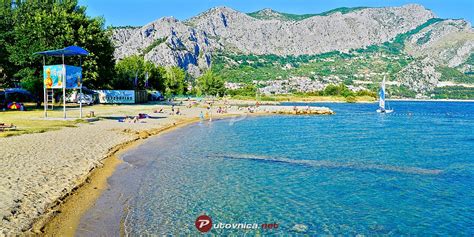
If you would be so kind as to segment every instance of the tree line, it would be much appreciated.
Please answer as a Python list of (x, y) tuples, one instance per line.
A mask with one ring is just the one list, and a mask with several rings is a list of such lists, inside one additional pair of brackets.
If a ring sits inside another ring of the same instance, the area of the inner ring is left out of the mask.
[[(114, 60), (113, 56), (114, 48), (110, 40), (108, 31), (104, 29), (104, 19), (99, 17), (92, 18), (85, 15), (86, 7), (78, 6), (77, 1), (18, 1), (3, 0), (0, 11), (0, 74), (0, 83), (5, 87), (20, 86), (37, 94), (42, 92), (42, 56), (33, 53), (46, 50), (63, 48), (72, 45), (78, 45), (89, 51), (90, 55), (82, 60), (84, 84), (94, 88), (103, 87), (107, 85), (114, 72)], [(61, 64), (60, 58), (46, 57), (46, 64)], [(71, 57), (66, 59), (67, 64), (79, 65), (79, 57)]]
[[(33, 53), (47, 50), (63, 48), (72, 45), (77, 45), (89, 51), (90, 55), (82, 58), (76, 57), (66, 57), (66, 64), (75, 65), (83, 64), (83, 85), (92, 89), (153, 89), (161, 91), (168, 95), (179, 95), (188, 93), (216, 95), (223, 95), (224, 84), (223, 79), (208, 71), (195, 81), (182, 69), (178, 67), (162, 67), (145, 60), (141, 55), (132, 56), (116, 62), (113, 55), (114, 47), (110, 37), (112, 28), (105, 28), (103, 17), (90, 17), (86, 15), (86, 7), (78, 5), (78, 0), (48, 0), (44, 1), (22, 0), (0, 0), (0, 88), (15, 87), (21, 87), (30, 91), (41, 99), (43, 90), (42, 75), (43, 57)], [(51, 57), (46, 57), (45, 64), (60, 64), (62, 59)]]

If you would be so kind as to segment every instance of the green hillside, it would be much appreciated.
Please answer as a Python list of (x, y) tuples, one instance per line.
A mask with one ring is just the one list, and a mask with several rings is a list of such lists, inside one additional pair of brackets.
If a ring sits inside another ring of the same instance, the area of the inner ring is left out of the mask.
[[(379, 45), (373, 45), (365, 48), (353, 50), (348, 53), (343, 53), (336, 51), (315, 55), (288, 56), (268, 55), (244, 55), (225, 52), (214, 53), (212, 70), (227, 81), (250, 84), (254, 81), (263, 81), (282, 80), (297, 77), (303, 77), (328, 83), (342, 83), (356, 86), (361, 85), (369, 89), (377, 89), (384, 75), (386, 75), (388, 81), (396, 81), (401, 70), (412, 62), (419, 60), (404, 52), (405, 42), (410, 36), (443, 19), (434, 18), (410, 31), (397, 36), (392, 40)], [(440, 75), (440, 81), (449, 81), (457, 83), (474, 83), (474, 75), (462, 73), (457, 69), (439, 65), (436, 70)], [(438, 88), (429, 94), (439, 98), (473, 98), (474, 88)], [(405, 86), (387, 85), (388, 89), (393, 96), (406, 97), (415, 97), (416, 93)]]
[(347, 7), (342, 7), (334, 9), (328, 11), (316, 14), (296, 14), (284, 13), (271, 10), (278, 15), (278, 17), (266, 15), (262, 10), (246, 14), (250, 16), (259, 19), (273, 19), (277, 18), (282, 20), (293, 21), (298, 21), (306, 19), (315, 16), (327, 16), (338, 12), (344, 14), (346, 14), (355, 11), (367, 8), (368, 7), (355, 7), (351, 8)]

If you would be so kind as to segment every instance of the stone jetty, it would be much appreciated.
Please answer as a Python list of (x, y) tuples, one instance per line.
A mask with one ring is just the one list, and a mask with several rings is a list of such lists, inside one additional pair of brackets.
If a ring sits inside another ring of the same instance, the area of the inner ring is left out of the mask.
[(258, 110), (259, 113), (264, 113), (283, 114), (304, 115), (332, 115), (336, 113), (330, 109), (326, 107), (304, 106), (259, 106), (257, 110)]

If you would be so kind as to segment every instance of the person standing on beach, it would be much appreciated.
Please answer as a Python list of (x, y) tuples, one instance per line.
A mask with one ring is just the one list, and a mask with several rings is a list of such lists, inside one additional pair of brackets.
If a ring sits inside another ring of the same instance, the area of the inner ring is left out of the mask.
[(200, 115), (199, 116), (200, 120), (204, 120), (204, 116), (203, 111), (200, 111)]

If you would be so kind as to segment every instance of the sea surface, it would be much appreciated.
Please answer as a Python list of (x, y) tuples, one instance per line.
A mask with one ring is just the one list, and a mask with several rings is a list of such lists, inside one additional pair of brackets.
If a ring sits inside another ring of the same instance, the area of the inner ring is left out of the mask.
[[(213, 223), (257, 223), (259, 228), (246, 230), (213, 228), (208, 233), (216, 234), (311, 235), (383, 235), (396, 236), (405, 235), (474, 236), (474, 103), (460, 102), (404, 102), (391, 101), (390, 106), (396, 111), (391, 114), (376, 114), (377, 104), (314, 103), (309, 105), (329, 107), (337, 113), (332, 116), (252, 116), (201, 122), (149, 139), (139, 146), (126, 152), (121, 158), (125, 161), (109, 180), (110, 186), (82, 219), (76, 235), (115, 235), (121, 233), (129, 235), (200, 234), (194, 224), (200, 214), (211, 216)], [(276, 223), (279, 227), (271, 230), (260, 228), (264, 223)]]

